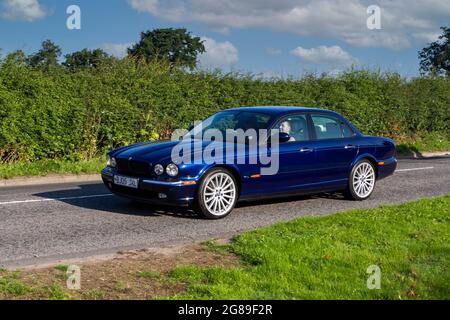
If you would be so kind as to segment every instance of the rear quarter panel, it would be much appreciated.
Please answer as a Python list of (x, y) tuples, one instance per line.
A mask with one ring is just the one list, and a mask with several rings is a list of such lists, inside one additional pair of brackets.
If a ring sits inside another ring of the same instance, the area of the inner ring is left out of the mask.
[(360, 152), (366, 151), (372, 153), (376, 160), (380, 161), (383, 160), (387, 160), (395, 156), (395, 149), (396, 151), (395, 143), (392, 139), (380, 137), (366, 136), (362, 138), (362, 142), (360, 148)]
[(359, 151), (357, 161), (363, 158), (368, 158), (372, 160), (376, 164), (377, 168), (377, 176), (378, 180), (385, 178), (395, 172), (397, 166), (396, 151), (396, 147), (395, 143), (392, 139), (380, 137), (366, 136), (361, 136), (359, 143)]

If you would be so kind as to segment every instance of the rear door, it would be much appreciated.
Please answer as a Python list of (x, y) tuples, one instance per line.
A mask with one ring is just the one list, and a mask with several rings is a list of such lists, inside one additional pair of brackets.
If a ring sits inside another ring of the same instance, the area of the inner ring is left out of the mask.
[(313, 133), (315, 156), (316, 182), (327, 184), (345, 184), (350, 173), (352, 163), (358, 153), (358, 148), (356, 136), (352, 129), (339, 117), (332, 114), (322, 113), (312, 113), (310, 116), (310, 128)]

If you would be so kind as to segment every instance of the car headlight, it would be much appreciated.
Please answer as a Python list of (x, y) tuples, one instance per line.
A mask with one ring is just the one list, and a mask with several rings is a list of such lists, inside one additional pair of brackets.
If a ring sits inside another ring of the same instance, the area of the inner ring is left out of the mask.
[(178, 175), (178, 167), (174, 164), (173, 163), (169, 164), (166, 168), (166, 172), (169, 176), (174, 177)]
[(154, 171), (156, 175), (160, 175), (164, 173), (164, 168), (161, 164), (157, 164), (156, 166), (155, 164)]
[(107, 166), (109, 167), (116, 168), (117, 165), (116, 160), (114, 157), (107, 156)]

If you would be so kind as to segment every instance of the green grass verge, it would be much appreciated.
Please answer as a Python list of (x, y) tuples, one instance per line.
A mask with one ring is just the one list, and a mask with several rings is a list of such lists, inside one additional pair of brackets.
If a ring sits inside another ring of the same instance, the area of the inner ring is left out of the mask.
[(22, 283), (19, 279), (19, 272), (8, 272), (2, 269), (0, 272), (0, 299), (4, 295), (18, 296), (19, 297), (29, 293), (33, 291), (33, 289), (29, 287)]
[(57, 160), (46, 160), (23, 163), (25, 162), (6, 164), (0, 164), (0, 179), (7, 179), (15, 177), (28, 176), (44, 176), (50, 174), (71, 174), (94, 173), (99, 173), (101, 169), (105, 166), (105, 157), (88, 160), (79, 161)]
[(407, 155), (413, 152), (418, 153), (429, 152), (450, 151), (450, 137), (442, 135), (434, 134), (429, 134), (422, 137), (402, 139), (398, 139), (397, 150), (398, 154)]
[[(441, 198), (428, 199), (397, 206), (387, 206), (374, 209), (352, 211), (324, 217), (308, 217), (243, 234), (236, 239), (228, 248), (242, 257), (244, 263), (242, 267), (234, 268), (202, 268), (194, 266), (176, 268), (170, 275), (174, 280), (185, 282), (188, 286), (187, 293), (173, 298), (202, 299), (450, 299), (450, 195)], [(370, 275), (366, 272), (370, 265), (377, 265), (381, 270), (381, 289), (369, 290), (366, 285)]]

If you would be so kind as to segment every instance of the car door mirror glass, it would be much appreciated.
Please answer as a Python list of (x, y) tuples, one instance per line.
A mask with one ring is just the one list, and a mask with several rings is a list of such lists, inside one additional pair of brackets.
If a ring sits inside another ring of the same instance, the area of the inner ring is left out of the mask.
[(290, 141), (291, 137), (288, 133), (283, 132), (279, 132), (279, 143), (285, 143), (289, 141)]

